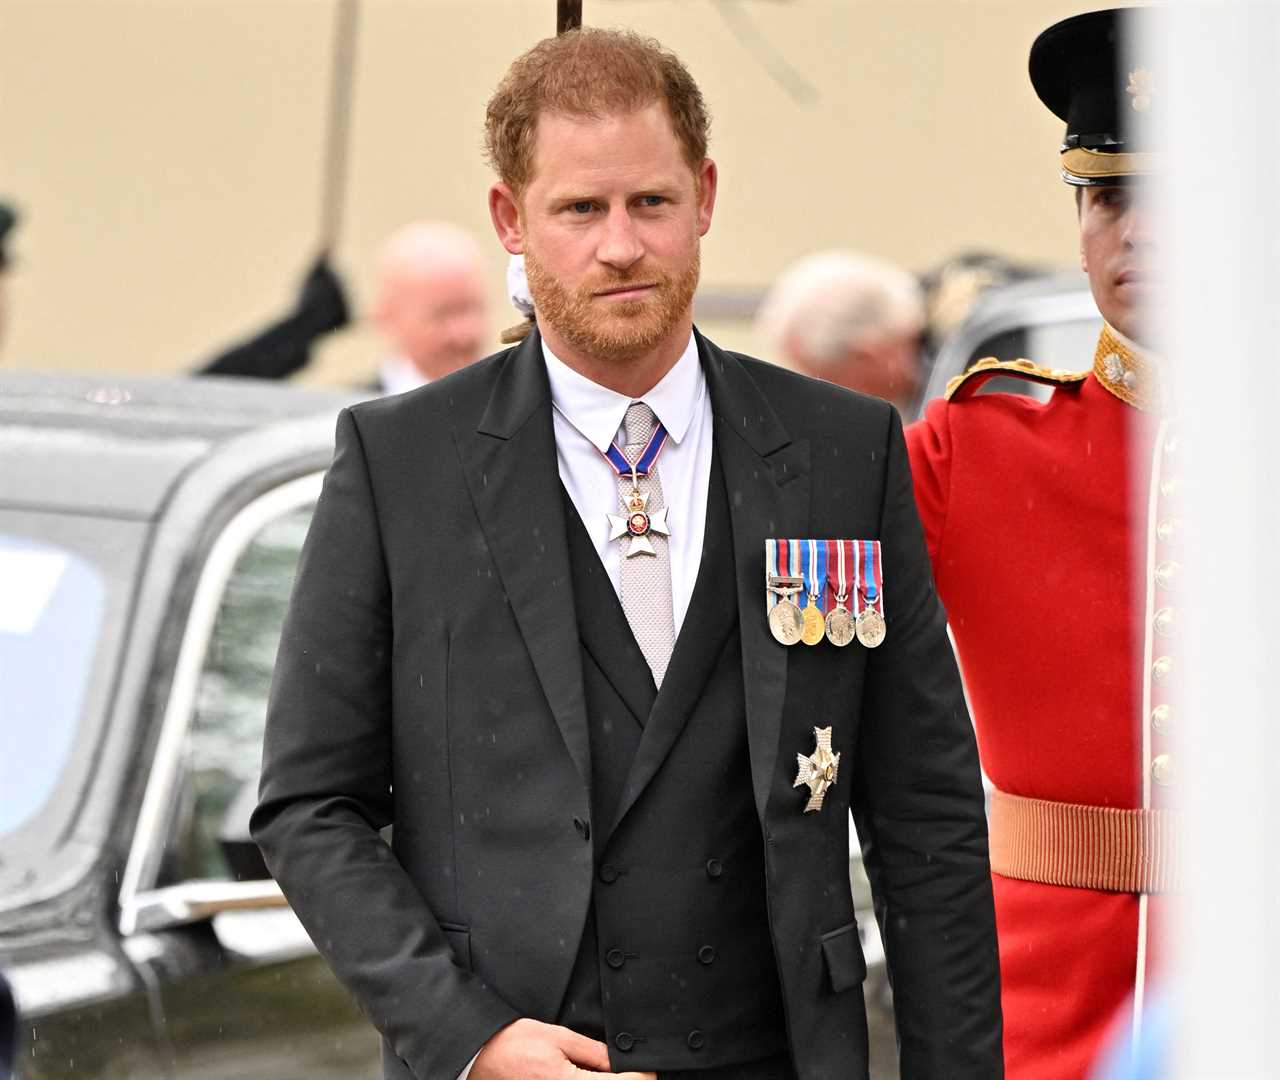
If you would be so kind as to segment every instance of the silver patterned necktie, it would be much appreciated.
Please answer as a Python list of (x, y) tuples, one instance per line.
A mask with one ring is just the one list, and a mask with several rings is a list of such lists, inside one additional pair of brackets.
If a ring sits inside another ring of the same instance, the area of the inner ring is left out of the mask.
[[(643, 553), (628, 557), (624, 550), (621, 559), (620, 578), (622, 606), (628, 622), (653, 675), (655, 683), (660, 689), (675, 642), (669, 545), (668, 536), (651, 531), (648, 535), (655, 554)], [(625, 414), (623, 455), (629, 463), (635, 463), (649, 442), (656, 424), (656, 416), (647, 405), (638, 402), (630, 405)], [(637, 483), (641, 495), (647, 496), (646, 508), (650, 515), (666, 507), (656, 461), (647, 476), (638, 478)], [(618, 476), (618, 491), (624, 507), (633, 490), (631, 476)]]

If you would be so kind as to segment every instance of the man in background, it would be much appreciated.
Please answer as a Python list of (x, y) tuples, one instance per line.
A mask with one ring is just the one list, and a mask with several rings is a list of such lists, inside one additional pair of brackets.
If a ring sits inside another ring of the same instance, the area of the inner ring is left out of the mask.
[(378, 261), (376, 295), (369, 317), (389, 348), (378, 375), (383, 393), (398, 393), (417, 388), (469, 364), (481, 356), (487, 340), (488, 318), (484, 260), (477, 241), (461, 227), (445, 222), (419, 221), (402, 227), (387, 240)]
[[(1000, 948), (1006, 1074), (1010, 1080), (1086, 1080), (1119, 1012), (1129, 1029), (1162, 962), (1158, 933), (1181, 873), (1173, 806), (1176, 778), (1173, 743), (1178, 725), (1198, 722), (1177, 715), (1170, 687), (1187, 655), (1179, 646), (1177, 607), (1184, 554), (1179, 550), (1178, 441), (1167, 382), (1146, 320), (1158, 273), (1157, 242), (1145, 204), (1145, 184), (1161, 160), (1146, 125), (1162, 106), (1158, 75), (1147, 60), (1155, 8), (1091, 11), (1045, 29), (1031, 48), (1029, 72), (1039, 99), (1067, 126), (1058, 156), (1063, 179), (1074, 192), (1081, 262), (1103, 323), (1091, 371), (1054, 371), (1025, 360), (984, 360), (960, 377), (906, 434), (917, 503), (965, 677), (985, 771), (990, 779), (990, 849)], [(1015, 394), (977, 392), (995, 376), (1054, 387), (1044, 404)]]
[(890, 401), (905, 416), (910, 416), (924, 380), (919, 348), (926, 318), (921, 290), (913, 275), (885, 261), (852, 252), (834, 250), (808, 255), (787, 268), (766, 297), (757, 319), (757, 328), (771, 346), (770, 352), (803, 373)]
[(10, 263), (10, 257), (7, 246), (9, 235), (17, 221), (17, 215), (10, 205), (0, 200), (0, 341), (2, 341), (6, 322), (6, 308), (5, 281)]

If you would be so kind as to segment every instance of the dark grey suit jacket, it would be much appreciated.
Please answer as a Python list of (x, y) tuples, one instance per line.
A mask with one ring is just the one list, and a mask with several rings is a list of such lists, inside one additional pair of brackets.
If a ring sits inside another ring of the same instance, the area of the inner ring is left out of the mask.
[[(554, 1020), (573, 965), (593, 885), (591, 820), (588, 731), (547, 379), (536, 332), (522, 344), (411, 394), (358, 404), (340, 415), (335, 454), (302, 556), (271, 693), (259, 806), (251, 824), (269, 866), (323, 954), (384, 1036), (389, 1075), (453, 1080), (492, 1033), (519, 1015)], [(865, 972), (847, 883), (847, 807), (854, 811), (874, 888), (894, 984), (904, 1077), (988, 1080), (1002, 1075), (998, 972), (983, 803), (975, 745), (915, 509), (900, 423), (890, 406), (724, 351), (698, 336), (732, 520), (733, 551), (702, 555), (735, 559), (752, 783), (765, 843), (769, 913), (794, 1062), (804, 1080), (866, 1076), (861, 981)], [(782, 647), (766, 626), (763, 551), (768, 536), (881, 539), (889, 636), (881, 648)], [(814, 724), (833, 726), (842, 769), (821, 813), (803, 814), (806, 790), (794, 788), (796, 754), (812, 752)], [(680, 733), (679, 723), (646, 745), (634, 763), (615, 820), (635, 804)], [(377, 831), (394, 821), (393, 848)]]

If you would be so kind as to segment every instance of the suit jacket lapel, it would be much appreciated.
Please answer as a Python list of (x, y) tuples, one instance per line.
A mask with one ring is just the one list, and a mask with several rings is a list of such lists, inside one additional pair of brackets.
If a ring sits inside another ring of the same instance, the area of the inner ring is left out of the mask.
[(456, 430), (458, 453), (482, 530), (544, 693), (571, 756), (586, 784), (590, 785), (590, 755), (579, 646), (567, 548), (562, 489), (559, 478), (548, 382), (537, 331), (508, 356), (498, 375), (484, 414), (475, 430)]
[(698, 342), (713, 406), (716, 445), (729, 498), (731, 516), (751, 768), (758, 813), (763, 821), (776, 762), (786, 684), (788, 649), (772, 639), (765, 616), (764, 540), (771, 537), (806, 535), (809, 525), (810, 478), (808, 441), (793, 441), (740, 361), (698, 334)]

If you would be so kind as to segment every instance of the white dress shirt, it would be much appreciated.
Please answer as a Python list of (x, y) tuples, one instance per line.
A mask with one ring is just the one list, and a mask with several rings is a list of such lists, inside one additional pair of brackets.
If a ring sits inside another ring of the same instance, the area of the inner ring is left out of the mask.
[(543, 341), (543, 351), (550, 383), (559, 474), (619, 596), (623, 540), (609, 541), (610, 526), (607, 515), (622, 513), (617, 474), (604, 456), (611, 442), (624, 445), (623, 420), (628, 406), (637, 400), (649, 405), (670, 436), (658, 459), (657, 468), (668, 516), (674, 626), (677, 637), (690, 602), (702, 553), (712, 454), (713, 426), (708, 390), (692, 334), (679, 360), (657, 385), (639, 398), (630, 398), (589, 380), (560, 361)]
[[(712, 457), (713, 427), (708, 390), (693, 335), (676, 364), (656, 386), (636, 400), (594, 383), (565, 364), (542, 342), (551, 391), (559, 475), (619, 596), (622, 540), (610, 541), (608, 515), (622, 513), (617, 474), (604, 456), (611, 442), (624, 445), (623, 421), (627, 409), (635, 400), (649, 405), (670, 436), (658, 459), (657, 466), (668, 516), (674, 626), (677, 637), (688, 608), (701, 560)], [(476, 1058), (472, 1059), (457, 1080), (467, 1080)]]

